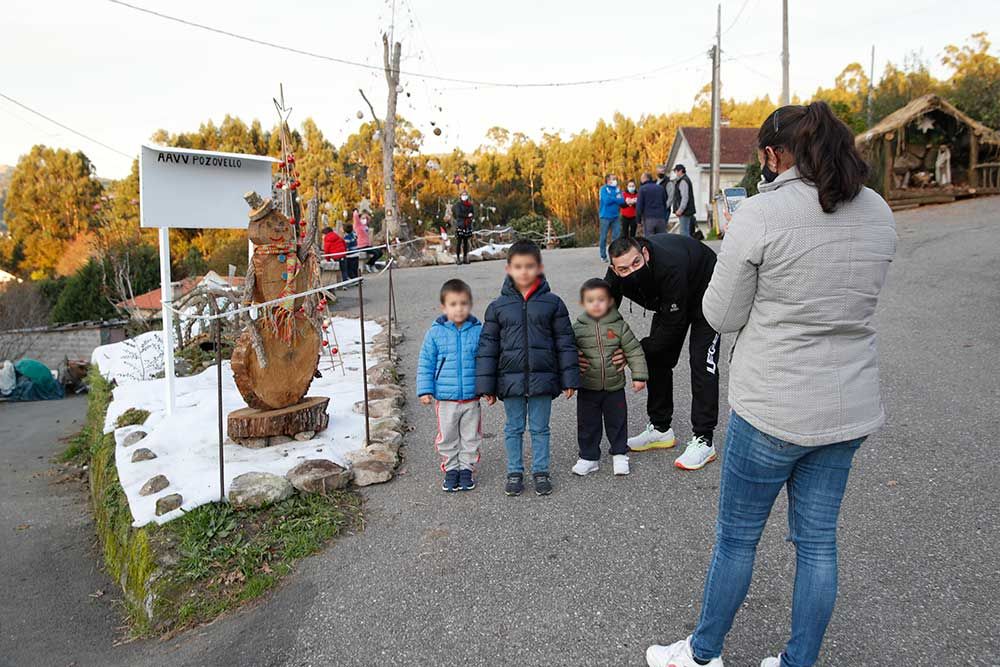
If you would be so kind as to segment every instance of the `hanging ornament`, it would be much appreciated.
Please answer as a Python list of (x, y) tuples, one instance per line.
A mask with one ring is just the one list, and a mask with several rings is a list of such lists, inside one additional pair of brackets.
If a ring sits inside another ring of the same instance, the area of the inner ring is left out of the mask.
[(364, 117), (364, 116), (363, 112), (359, 110), (358, 112), (357, 110), (356, 117), (359, 119), (363, 119)]
[(439, 136), (442, 134), (442, 130), (440, 128), (436, 127), (435, 127), (433, 131), (433, 133), (435, 136)]
[(430, 121), (431, 126), (436, 126), (436, 122), (434, 121)]
[(411, 93), (410, 92), (406, 92), (406, 96), (407, 98), (411, 97)]
[(916, 123), (917, 128), (924, 134), (933, 129), (935, 125), (934, 119), (929, 116), (922, 116)]
[(405, 92), (404, 91), (404, 89), (402, 85), (400, 84), (399, 83), (396, 87), (396, 92), (399, 93)]

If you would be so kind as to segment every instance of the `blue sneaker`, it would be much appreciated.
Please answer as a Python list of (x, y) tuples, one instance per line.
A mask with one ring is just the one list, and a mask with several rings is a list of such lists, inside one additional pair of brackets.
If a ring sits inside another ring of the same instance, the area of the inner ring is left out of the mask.
[(459, 471), (457, 470), (450, 470), (446, 471), (444, 480), (442, 484), (442, 491), (449, 492), (455, 492), (459, 490)]
[(476, 484), (473, 475), (473, 471), (470, 469), (462, 469), (459, 474), (459, 486), (461, 491), (470, 491), (476, 488)]

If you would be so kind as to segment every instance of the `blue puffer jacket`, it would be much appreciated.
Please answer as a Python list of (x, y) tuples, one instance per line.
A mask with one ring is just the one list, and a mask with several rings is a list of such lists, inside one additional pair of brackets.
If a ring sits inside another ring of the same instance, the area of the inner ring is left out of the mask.
[(494, 395), (501, 399), (516, 396), (557, 396), (563, 389), (579, 387), (580, 381), (577, 352), (571, 321), (563, 300), (551, 292), (543, 276), (536, 288), (524, 298), (508, 276), (498, 297), (487, 308), (476, 361), (476, 394)]
[(599, 217), (603, 218), (618, 219), (620, 212), (620, 207), (624, 205), (624, 197), (621, 191), (617, 186), (613, 187), (606, 184), (600, 188), (599, 195)]
[(443, 315), (437, 318), (425, 335), (419, 356), (416, 387), (418, 396), (433, 395), (435, 399), (453, 401), (474, 399), (478, 395), (476, 391), (476, 357), (483, 326), (475, 317), (470, 316), (460, 329)]

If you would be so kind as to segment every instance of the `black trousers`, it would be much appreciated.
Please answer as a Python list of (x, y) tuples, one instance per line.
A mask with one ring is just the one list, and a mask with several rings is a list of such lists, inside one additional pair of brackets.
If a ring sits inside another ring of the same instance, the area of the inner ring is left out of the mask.
[(636, 238), (637, 222), (637, 217), (631, 217), (621, 216), (622, 236), (626, 238)]
[(602, 427), (608, 438), (611, 455), (624, 454), (628, 453), (627, 440), (627, 408), (624, 388), (613, 392), (580, 389), (577, 394), (577, 413), (579, 458), (596, 462), (601, 456)]
[(381, 257), (383, 253), (382, 249), (376, 248), (366, 252), (367, 258), (366, 265), (371, 268), (375, 266), (375, 264)]
[(689, 349), (692, 399), (691, 404), (691, 420), (693, 433), (710, 440), (718, 421), (719, 388), (718, 369), (720, 338), (704, 318), (699, 308), (686, 323), (679, 325), (664, 323), (660, 314), (654, 315), (651, 325), (650, 336), (642, 341), (649, 370), (649, 379), (647, 383), (647, 411), (650, 421), (658, 431), (666, 431), (671, 425), (673, 414), (673, 370), (677, 365), (685, 337), (690, 328)]
[[(457, 238), (457, 251), (456, 256), (459, 263), (467, 262), (471, 238), (470, 236), (458, 235)], [(462, 259), (464, 254), (464, 260)]]

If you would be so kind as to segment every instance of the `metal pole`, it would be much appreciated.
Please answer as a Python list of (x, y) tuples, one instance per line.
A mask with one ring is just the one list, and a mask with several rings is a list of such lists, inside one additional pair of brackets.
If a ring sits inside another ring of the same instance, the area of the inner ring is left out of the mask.
[(162, 321), (164, 353), (164, 373), (166, 397), (166, 410), (167, 416), (173, 414), (175, 405), (174, 386), (174, 341), (172, 303), (172, 295), (170, 261), (169, 228), (161, 227), (158, 232), (159, 236), (159, 251), (161, 286)]
[(388, 354), (390, 361), (392, 358), (392, 335), (393, 313), (393, 270), (391, 256), (388, 267), (388, 350)]
[[(217, 396), (218, 430), (219, 468), (220, 500), (225, 501), (224, 444), (223, 411), (222, 372), (222, 350), (221, 319), (215, 319), (215, 339), (217, 374)], [(213, 314), (217, 314), (217, 310), (214, 296), (212, 296), (212, 306)]]
[(716, 43), (713, 48), (712, 108), (711, 161), (711, 170), (709, 194), (709, 206), (711, 207), (720, 184), (721, 134), (721, 91), (720, 87), (721, 35), (721, 3), (717, 10), (717, 22)]
[(365, 441), (366, 447), (370, 442), (370, 431), (369, 398), (367, 371), (366, 348), (364, 303), (363, 290), (363, 279), (360, 279), (358, 283), (359, 314), (361, 345), (361, 355), (363, 375), (364, 406), (365, 426)]
[(873, 97), (873, 90), (875, 58), (875, 46), (873, 43), (871, 51), (871, 64), (866, 103), (866, 127), (868, 128), (872, 127), (873, 121), (873, 111), (872, 107)]
[(782, 83), (781, 106), (790, 105), (789, 63), (789, 41), (788, 18), (788, 0), (782, 0), (783, 24), (783, 47), (781, 56), (783, 73), (782, 74)]

